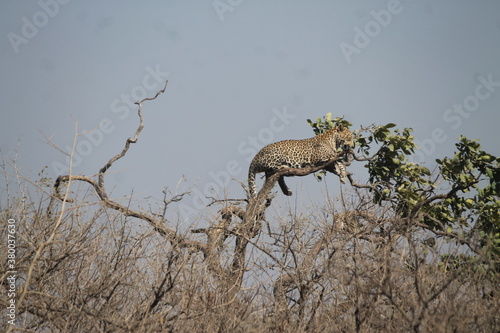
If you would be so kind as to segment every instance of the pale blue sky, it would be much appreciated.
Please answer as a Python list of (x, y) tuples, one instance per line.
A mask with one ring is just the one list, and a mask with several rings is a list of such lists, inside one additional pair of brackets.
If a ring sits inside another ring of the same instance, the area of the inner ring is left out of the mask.
[[(144, 104), (145, 129), (125, 159), (116, 164), (111, 171), (123, 170), (109, 176), (107, 183), (116, 196), (134, 193), (140, 198), (151, 196), (159, 198), (164, 185), (173, 189), (183, 174), (187, 180), (181, 187), (195, 189), (193, 196), (184, 201), (186, 207), (201, 209), (202, 199), (213, 186), (218, 197), (225, 194), (214, 178), (224, 181), (226, 173), (244, 182), (253, 150), (273, 141), (311, 137), (314, 133), (305, 121), (332, 112), (335, 117), (343, 115), (358, 128), (362, 125), (396, 123), (399, 127), (414, 127), (416, 139), (424, 147), (415, 160), (432, 165), (435, 158), (452, 153), (454, 143), (460, 134), (479, 139), (486, 150), (499, 156), (498, 131), (500, 115), (500, 1), (228, 1), (70, 1), (43, 0), (39, 1), (1, 1), (0, 6), (0, 41), (1, 153), (12, 157), (19, 141), (19, 164), (26, 175), (35, 175), (47, 164), (49, 176), (56, 177), (58, 169), (66, 165), (65, 157), (43, 142), (42, 130), (63, 148), (72, 144), (75, 117), (81, 131), (102, 126), (90, 136), (81, 136), (77, 152), (80, 156), (73, 173), (89, 174), (96, 172), (110, 157), (121, 150), (125, 140), (137, 127), (136, 109), (127, 104), (145, 92), (152, 96), (169, 79), (168, 91), (155, 101)], [(311, 176), (287, 180), (292, 190), (303, 189), (303, 198), (322, 199), (326, 187)], [(229, 197), (243, 197), (242, 191), (234, 181), (227, 189)], [(339, 186), (336, 177), (328, 176), (328, 191), (336, 192)], [(358, 179), (367, 179), (363, 168), (354, 165), (352, 169)]]

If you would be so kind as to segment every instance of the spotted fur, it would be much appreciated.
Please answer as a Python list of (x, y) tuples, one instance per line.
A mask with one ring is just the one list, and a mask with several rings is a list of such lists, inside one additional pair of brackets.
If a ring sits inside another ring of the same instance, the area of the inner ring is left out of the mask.
[[(340, 125), (312, 138), (301, 140), (286, 140), (270, 144), (261, 149), (254, 158), (250, 164), (248, 176), (248, 182), (250, 197), (256, 197), (255, 174), (265, 172), (266, 178), (270, 176), (279, 169), (283, 167), (298, 168), (302, 168), (308, 166), (318, 166), (325, 163), (334, 157), (338, 152), (338, 148), (345, 149), (349, 149), (354, 147), (353, 134), (346, 128)], [(345, 184), (346, 176), (346, 171), (344, 165), (339, 162), (335, 162), (328, 170), (338, 175)], [(283, 193), (290, 196), (292, 193), (285, 184), (282, 176), (278, 181)]]

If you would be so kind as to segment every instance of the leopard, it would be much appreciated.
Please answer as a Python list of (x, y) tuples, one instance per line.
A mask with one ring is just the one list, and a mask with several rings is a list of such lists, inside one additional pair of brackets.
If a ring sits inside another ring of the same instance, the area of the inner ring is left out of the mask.
[[(346, 127), (340, 124), (328, 130), (309, 139), (297, 140), (286, 140), (272, 143), (262, 148), (254, 157), (249, 167), (248, 180), (249, 198), (256, 197), (256, 191), (255, 178), (256, 174), (264, 172), (266, 179), (277, 171), (282, 168), (303, 168), (309, 166), (315, 167), (326, 163), (333, 158), (339, 153), (339, 149), (346, 151), (350, 150), (354, 148), (354, 137), (352, 132)], [(324, 169), (337, 175), (342, 183), (346, 183), (347, 173), (344, 164), (336, 160)], [(285, 195), (291, 196), (292, 192), (287, 186), (282, 175), (278, 180), (279, 185)]]

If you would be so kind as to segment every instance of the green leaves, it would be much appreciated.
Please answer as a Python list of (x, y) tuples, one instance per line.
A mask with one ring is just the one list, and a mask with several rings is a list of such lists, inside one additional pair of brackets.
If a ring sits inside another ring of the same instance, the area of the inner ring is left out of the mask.
[[(448, 206), (458, 215), (465, 215), (474, 221), (475, 227), (484, 232), (484, 236), (489, 238), (489, 242), (494, 248), (494, 250), (500, 254), (500, 247), (496, 247), (500, 240), (499, 236), (500, 232), (500, 186), (498, 185), (500, 182), (500, 159), (482, 150), (479, 144), (476, 140), (470, 140), (465, 137), (461, 136), (456, 145), (457, 150), (452, 158), (445, 158), (441, 160), (437, 160), (439, 167), (440, 175), (452, 185), (457, 191), (449, 196), (453, 199)], [(471, 197), (461, 201), (460, 193), (466, 193), (472, 191)]]
[(323, 118), (317, 118), (316, 122), (313, 122), (309, 119), (307, 119), (308, 124), (312, 127), (316, 135), (324, 132), (338, 125), (341, 125), (347, 128), (348, 128), (353, 125), (352, 124), (346, 120), (345, 120), (343, 116), (341, 117), (337, 117), (332, 120), (332, 115), (331, 113), (327, 113)]
[[(480, 240), (478, 247), (485, 247), (485, 251), (498, 260), (500, 255), (500, 159), (482, 150), (479, 141), (460, 136), (456, 145), (456, 150), (452, 157), (446, 157), (436, 160), (438, 168), (433, 173), (424, 165), (410, 162), (411, 156), (416, 148), (411, 128), (397, 129), (395, 123), (389, 123), (383, 126), (370, 126), (354, 131), (357, 150), (363, 156), (357, 160), (366, 160), (365, 166), (368, 170), (368, 182), (375, 203), (389, 205), (397, 216), (415, 218), (429, 229), (443, 232), (456, 239), (470, 239), (475, 229), (479, 232)], [(347, 127), (353, 125), (341, 117), (332, 119), (330, 113), (322, 118), (318, 118), (316, 122), (308, 121), (317, 135), (339, 123)]]
[[(362, 138), (363, 145), (359, 148), (366, 156), (369, 151), (368, 145), (379, 145), (378, 151), (370, 157), (367, 167), (369, 171), (369, 183), (375, 185), (382, 191), (382, 195), (375, 194), (374, 200), (378, 203), (385, 201), (389, 201), (401, 216), (406, 216), (422, 198), (422, 192), (418, 190), (423, 186), (431, 187), (429, 178), (430, 171), (424, 166), (408, 162), (408, 156), (413, 152), (416, 147), (411, 134), (412, 129), (406, 128), (401, 131), (397, 129), (391, 130), (396, 124), (390, 123), (384, 126), (374, 127), (368, 136)], [(386, 189), (390, 189), (392, 195), (388, 198)]]

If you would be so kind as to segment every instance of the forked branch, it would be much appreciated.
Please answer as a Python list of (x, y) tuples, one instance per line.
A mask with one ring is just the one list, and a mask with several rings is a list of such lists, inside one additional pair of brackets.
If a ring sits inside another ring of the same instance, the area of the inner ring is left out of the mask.
[(125, 156), (129, 149), (131, 143), (136, 143), (141, 132), (144, 127), (142, 112), (142, 102), (156, 99), (161, 93), (165, 92), (168, 81), (166, 81), (163, 89), (157, 92), (154, 97), (145, 98), (135, 104), (139, 105), (138, 109), (139, 125), (133, 137), (128, 138), (122, 151), (110, 159), (99, 171), (97, 181), (87, 176), (75, 175), (62, 175), (57, 178), (54, 184), (54, 192), (53, 197), (62, 201), (72, 202), (72, 199), (64, 199), (60, 192), (60, 187), (71, 181), (80, 181), (85, 182), (91, 185), (104, 206), (120, 212), (126, 216), (137, 218), (146, 222), (152, 226), (154, 230), (167, 239), (168, 241), (177, 246), (191, 248), (198, 251), (207, 252), (207, 245), (200, 242), (189, 240), (179, 234), (174, 230), (165, 226), (164, 219), (158, 219), (148, 214), (134, 210), (110, 199), (109, 198), (104, 183), (104, 177), (107, 171), (116, 161)]

